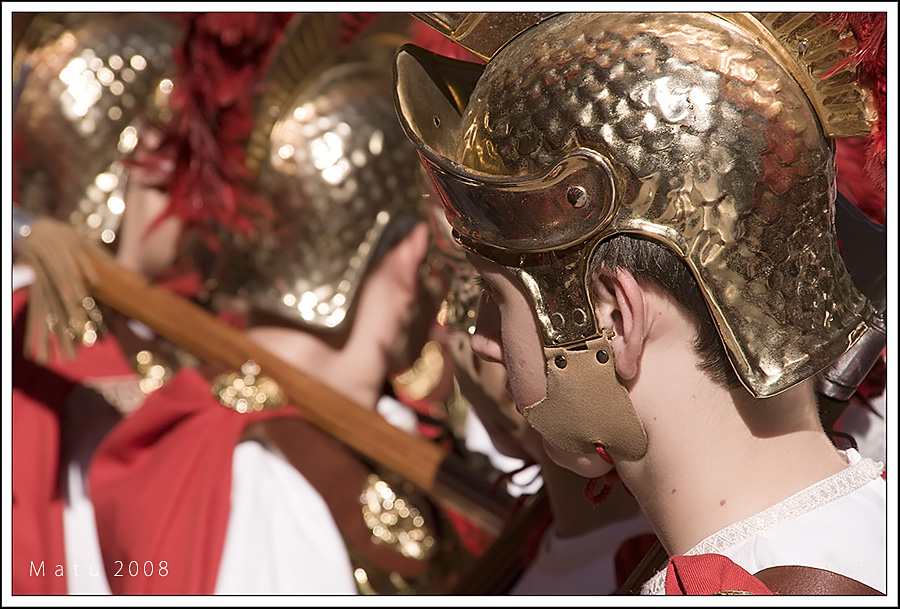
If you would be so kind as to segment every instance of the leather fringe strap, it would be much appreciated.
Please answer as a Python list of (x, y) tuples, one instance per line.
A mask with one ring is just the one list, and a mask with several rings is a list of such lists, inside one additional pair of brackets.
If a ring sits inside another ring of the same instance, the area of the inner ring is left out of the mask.
[(51, 358), (53, 343), (57, 346), (56, 353), (62, 359), (74, 359), (77, 355), (77, 344), (92, 345), (104, 330), (102, 315), (83, 281), (94, 281), (94, 268), (87, 254), (112, 260), (111, 256), (106, 250), (83, 237), (70, 224), (50, 218), (39, 218), (32, 223), (30, 232), (17, 247), (16, 259), (32, 268), (35, 278), (30, 290), (26, 327), (26, 355), (42, 365)]

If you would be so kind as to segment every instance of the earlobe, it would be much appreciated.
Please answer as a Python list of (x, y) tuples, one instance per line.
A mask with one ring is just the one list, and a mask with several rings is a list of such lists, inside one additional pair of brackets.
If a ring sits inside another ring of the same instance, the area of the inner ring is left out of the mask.
[(627, 271), (619, 269), (614, 274), (598, 272), (594, 273), (592, 280), (597, 299), (594, 310), (599, 322), (605, 329), (615, 331), (615, 336), (611, 341), (614, 351), (617, 373), (622, 379), (629, 380), (634, 378), (637, 374), (645, 333), (644, 297), (642, 289), (634, 277)]

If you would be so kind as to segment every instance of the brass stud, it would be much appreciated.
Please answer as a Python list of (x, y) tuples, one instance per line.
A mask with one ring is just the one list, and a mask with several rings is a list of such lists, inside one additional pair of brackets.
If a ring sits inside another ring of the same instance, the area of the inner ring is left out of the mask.
[(586, 190), (581, 186), (573, 186), (568, 189), (566, 196), (569, 203), (575, 208), (581, 208), (587, 203), (588, 197)]

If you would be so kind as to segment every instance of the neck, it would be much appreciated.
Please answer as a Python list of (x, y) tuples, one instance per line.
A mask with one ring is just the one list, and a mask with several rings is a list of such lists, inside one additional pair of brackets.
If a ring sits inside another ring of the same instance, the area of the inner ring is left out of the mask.
[(621, 484), (617, 484), (608, 497), (599, 506), (591, 503), (582, 496), (588, 479), (556, 464), (549, 458), (543, 458), (541, 462), (541, 474), (547, 489), (556, 533), (559, 538), (570, 538), (586, 534), (601, 527), (632, 518), (640, 515), (640, 508), (633, 498), (628, 495)]
[(729, 392), (686, 372), (680, 375), (676, 372), (669, 380), (665, 397), (638, 388), (631, 394), (640, 411), (650, 413), (643, 419), (651, 444), (644, 459), (619, 464), (619, 472), (649, 518), (663, 546), (670, 555), (685, 553), (702, 540), (726, 526), (749, 517), (845, 468), (846, 464), (823, 431), (818, 419), (814, 394), (809, 384), (803, 384), (779, 395), (764, 399), (754, 399), (741, 388)]
[(386, 355), (378, 352), (379, 346), (371, 341), (356, 341), (351, 338), (342, 344), (337, 344), (315, 334), (293, 328), (269, 326), (248, 328), (247, 335), (299, 370), (315, 378), (365, 408), (374, 409), (382, 391), (387, 372)]

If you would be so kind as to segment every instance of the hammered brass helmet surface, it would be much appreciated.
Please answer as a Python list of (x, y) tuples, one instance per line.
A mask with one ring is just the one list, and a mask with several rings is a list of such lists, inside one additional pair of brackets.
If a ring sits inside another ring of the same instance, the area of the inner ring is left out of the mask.
[(338, 51), (337, 14), (302, 15), (296, 27), (290, 30), (268, 81), (271, 93), (262, 99), (250, 162), (258, 156), (258, 190), (270, 200), (276, 215), (274, 229), (251, 251), (251, 273), (242, 290), (255, 306), (297, 323), (324, 329), (337, 328), (349, 314), (356, 295), (388, 227), (405, 213), (420, 215), (422, 205), (417, 154), (400, 127), (392, 102), (391, 63), (396, 46), (406, 40), (390, 30), (358, 41), (355, 47)]
[[(701, 288), (739, 378), (755, 396), (771, 396), (818, 372), (844, 352), (866, 328), (872, 307), (853, 285), (840, 256), (832, 229), (835, 167), (833, 150), (807, 91), (791, 75), (781, 39), (773, 35), (761, 43), (768, 26), (751, 16), (728, 19), (708, 13), (581, 13), (553, 16), (517, 36), (481, 67), (446, 61), (407, 47), (397, 57), (395, 95), (401, 119), (440, 193), (450, 222), (464, 246), (512, 269), (533, 299), (547, 346), (581, 343), (599, 332), (590, 301), (586, 263), (599, 241), (623, 232), (653, 239), (672, 249), (688, 264)], [(847, 57), (847, 37), (814, 38), (820, 45), (808, 54)], [(816, 23), (806, 18), (777, 21), (789, 29)]]
[(171, 50), (181, 34), (176, 21), (164, 15), (147, 13), (85, 13), (81, 14), (40, 14), (32, 18), (14, 57), (15, 99), (13, 127), (18, 147), (14, 162), (18, 188), (17, 205), (34, 214), (68, 222), (94, 242), (114, 243), (126, 203), (125, 193), (129, 171), (124, 161), (132, 155), (148, 121), (167, 119), (174, 67)]

